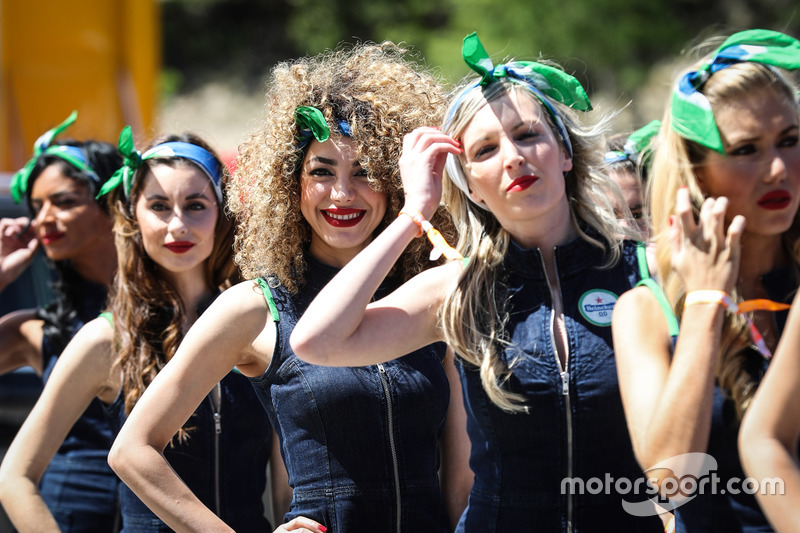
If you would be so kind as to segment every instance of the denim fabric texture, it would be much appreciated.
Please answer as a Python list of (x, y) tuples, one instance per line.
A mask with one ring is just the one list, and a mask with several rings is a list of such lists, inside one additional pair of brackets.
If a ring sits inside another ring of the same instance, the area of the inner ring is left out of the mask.
[[(734, 494), (726, 490), (724, 494), (717, 490), (700, 493), (692, 500), (676, 509), (676, 531), (701, 532), (769, 532), (773, 531), (757, 502), (754, 495), (744, 493)], [(726, 391), (716, 384), (714, 391), (710, 437), (707, 451), (717, 462), (718, 488), (725, 489), (729, 479), (745, 480), (746, 476), (741, 465), (738, 450), (738, 433), (740, 425), (734, 405)], [(762, 283), (770, 299), (791, 304), (797, 285), (790, 267), (781, 267), (762, 276)], [(769, 365), (755, 348), (749, 351), (750, 365), (749, 371), (756, 381), (760, 380)], [(779, 332), (783, 333), (788, 311), (774, 313)], [(736, 489), (743, 488), (740, 482)]]
[[(117, 518), (118, 508), (117, 486), (120, 482), (107, 463), (107, 455), (113, 440), (112, 432), (103, 412), (102, 402), (95, 398), (70, 431), (55, 455), (40, 481), (40, 492), (45, 502), (57, 521), (62, 532), (85, 532), (110, 531)], [(74, 303), (77, 313), (72, 323), (76, 332), (86, 322), (97, 317), (105, 304), (107, 293), (106, 286), (82, 280), (78, 292), (83, 297)], [(43, 382), (47, 382), (60, 355), (44, 336), (42, 345), (43, 365)]]
[[(619, 295), (633, 287), (640, 277), (634, 242), (625, 242), (622, 258), (613, 268), (599, 268), (605, 262), (604, 251), (579, 238), (554, 250), (570, 354), (563, 370), (555, 349), (552, 330), (553, 310), (551, 297), (540, 249), (525, 249), (512, 242), (504, 261), (502, 288), (497, 294), (509, 315), (506, 332), (509, 343), (501, 355), (507, 365), (515, 364), (505, 387), (526, 397), (527, 413), (509, 413), (490, 402), (481, 384), (478, 369), (458, 358), (472, 450), (470, 464), (476, 476), (467, 508), (458, 526), (457, 532), (566, 531), (664, 532), (659, 517), (635, 517), (622, 510), (622, 495), (615, 491), (578, 494), (562, 491), (562, 480), (570, 478), (605, 480), (607, 475), (633, 481), (644, 476), (633, 453), (620, 397), (610, 324), (611, 308)], [(636, 498), (627, 495), (628, 500), (647, 500), (646, 495)]]
[(295, 296), (268, 278), (279, 314), (277, 343), (271, 364), (263, 375), (252, 382), (280, 439), (282, 453), (294, 491), (290, 512), (283, 518), (287, 521), (297, 516), (307, 516), (325, 525), (329, 533), (353, 533), (444, 532), (449, 530), (438, 482), (439, 454), (438, 444), (449, 403), (449, 386), (442, 363), (446, 347), (441, 343), (425, 347), (403, 357), (383, 364), (363, 367), (325, 367), (308, 364), (291, 352), (289, 338), (298, 318), (321, 288), (336, 274), (337, 270), (306, 255), (309, 259), (305, 284)]
[[(171, 466), (199, 499), (232, 528), (239, 533), (272, 531), (272, 527), (264, 516), (262, 497), (266, 487), (266, 469), (271, 447), (271, 429), (267, 418), (247, 378), (235, 371), (226, 375), (220, 383), (221, 399), (218, 430), (214, 418), (214, 410), (210, 396), (205, 399), (184, 426), (188, 431), (188, 440), (180, 444), (176, 439), (165, 450), (164, 454)], [(126, 485), (120, 484), (122, 533), (172, 532)], [(116, 437), (125, 419), (124, 404), (121, 395), (106, 409)]]

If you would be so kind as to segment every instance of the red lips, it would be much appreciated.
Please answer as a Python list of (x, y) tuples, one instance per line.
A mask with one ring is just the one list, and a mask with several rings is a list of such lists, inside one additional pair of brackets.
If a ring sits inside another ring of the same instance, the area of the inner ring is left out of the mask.
[(776, 191), (772, 191), (765, 194), (760, 198), (758, 199), (757, 204), (762, 208), (770, 210), (779, 210), (787, 208), (790, 204), (792, 198), (790, 193), (785, 190), (780, 190)]
[(538, 180), (538, 176), (529, 175), (521, 176), (513, 180), (506, 190), (508, 192), (517, 192), (525, 190)]
[(42, 235), (40, 239), (43, 244), (47, 245), (55, 242), (61, 239), (66, 235), (62, 232), (50, 232)]
[(194, 248), (194, 243), (187, 241), (175, 241), (164, 245), (167, 249), (174, 253), (178, 254), (182, 254), (188, 252), (193, 246)]
[(322, 210), (321, 212), (326, 222), (335, 227), (352, 227), (356, 225), (362, 220), (366, 213), (366, 210), (353, 208), (333, 208)]

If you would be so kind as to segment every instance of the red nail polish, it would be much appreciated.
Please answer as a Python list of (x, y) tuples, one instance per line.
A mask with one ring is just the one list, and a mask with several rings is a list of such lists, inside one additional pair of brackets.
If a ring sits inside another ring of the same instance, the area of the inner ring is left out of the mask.
[(324, 533), (328, 530), (327, 529), (325, 526), (319, 525), (318, 528), (322, 533)]

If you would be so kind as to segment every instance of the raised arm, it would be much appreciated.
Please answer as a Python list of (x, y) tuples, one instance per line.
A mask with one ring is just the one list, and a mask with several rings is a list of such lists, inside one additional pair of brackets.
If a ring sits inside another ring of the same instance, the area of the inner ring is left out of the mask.
[[(390, 360), (440, 339), (441, 335), (436, 326), (437, 311), (446, 289), (458, 273), (459, 265), (451, 264), (424, 272), (381, 301), (370, 304), (371, 298), (410, 241), (418, 234), (419, 228), (410, 216), (400, 216), (338, 274), (319, 294), (300, 319), (291, 336), (292, 348), (299, 357), (314, 364), (337, 366), (361, 366)], [(405, 136), (400, 166), (405, 192), (405, 209), (430, 218), (437, 208), (441, 198), (442, 171), (447, 153), (457, 154), (461, 152), (456, 141), (434, 128), (420, 128)]]
[(30, 226), (30, 219), (26, 217), (0, 219), (0, 292), (13, 282), (30, 265), (39, 242)]
[(236, 366), (246, 375), (260, 375), (268, 368), (275, 342), (275, 330), (261, 290), (255, 282), (244, 282), (227, 290), (204, 312), (187, 333), (175, 355), (150, 384), (128, 417), (109, 453), (109, 465), (149, 508), (173, 529), (183, 531), (232, 531), (213, 512), (203, 505), (169, 465), (163, 453), (171, 439), (189, 418), (216, 383)]
[[(741, 460), (747, 475), (757, 480), (759, 489), (756, 493), (756, 498), (776, 531), (783, 532), (800, 532), (800, 472), (798, 468), (798, 444), (800, 440), (800, 406), (797, 401), (797, 392), (800, 388), (800, 300), (795, 297), (785, 328), (772, 362), (745, 415), (739, 437)], [(783, 490), (777, 490), (779, 485), (782, 479)]]
[[(706, 451), (710, 432), (711, 409), (724, 309), (719, 304), (699, 304), (687, 306), (683, 314), (679, 335), (673, 354), (665, 316), (654, 295), (644, 287), (639, 287), (621, 296), (613, 313), (612, 326), (622, 400), (635, 452), (640, 464), (646, 471), (664, 461), (686, 453)], [(726, 232), (724, 220), (727, 202), (724, 198), (706, 200), (701, 210), (699, 223), (695, 224), (686, 189), (678, 192), (678, 217), (672, 224), (673, 267), (679, 275), (687, 292), (704, 289), (730, 291), (738, 272), (739, 242), (744, 223), (742, 217), (736, 217)], [(675, 473), (680, 476), (701, 465), (674, 463)]]
[(0, 499), (8, 515), (19, 531), (60, 531), (39, 492), (38, 485), (45, 470), (71, 428), (96, 396), (108, 402), (112, 401), (118, 382), (114, 377), (111, 349), (112, 330), (107, 321), (101, 318), (87, 323), (73, 338), (63, 352), (37, 402), (25, 421), (8, 450), (0, 467)]

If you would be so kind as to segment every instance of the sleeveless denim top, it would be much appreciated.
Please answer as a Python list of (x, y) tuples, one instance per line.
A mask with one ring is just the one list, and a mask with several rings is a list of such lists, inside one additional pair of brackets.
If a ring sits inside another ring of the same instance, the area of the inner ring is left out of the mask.
[[(773, 530), (760, 508), (754, 495), (748, 494), (742, 481), (747, 478), (741, 465), (738, 450), (738, 435), (740, 424), (735, 407), (726, 390), (715, 383), (709, 441), (706, 453), (716, 461), (716, 468), (712, 469), (710, 483), (703, 485), (709, 489), (696, 493), (694, 498), (676, 508), (676, 531), (699, 532), (769, 532)], [(790, 304), (797, 288), (790, 267), (782, 267), (765, 274), (761, 282), (771, 300)], [(748, 370), (757, 382), (761, 379), (769, 363), (753, 348), (750, 355), (750, 366)], [(778, 330), (782, 334), (789, 311), (774, 313)], [(674, 318), (672, 309), (661, 304), (665, 314)], [(735, 490), (731, 491), (727, 485), (731, 481)], [(677, 337), (673, 334), (673, 349)]]
[[(120, 482), (107, 463), (107, 455), (113, 440), (112, 432), (104, 415), (102, 403), (95, 398), (71, 429), (51, 461), (40, 482), (41, 495), (63, 532), (94, 532), (100, 530), (111, 531), (117, 518), (117, 487)], [(78, 292), (82, 297), (74, 303), (77, 311), (72, 323), (75, 332), (88, 321), (96, 318), (105, 304), (107, 293), (106, 287), (80, 278)], [(44, 336), (42, 340), (43, 372), (43, 381), (47, 383), (60, 354)]]
[[(648, 500), (646, 494), (623, 493), (638, 481), (644, 493), (643, 473), (635, 458), (620, 398), (611, 329), (611, 313), (617, 297), (634, 286), (641, 276), (635, 243), (625, 242), (621, 260), (612, 268), (601, 269), (605, 252), (578, 237), (567, 245), (555, 247), (555, 260), (569, 350), (566, 366), (561, 363), (554, 347), (552, 301), (540, 249), (525, 249), (512, 242), (504, 260), (499, 298), (510, 316), (505, 329), (509, 343), (500, 357), (513, 369), (504, 387), (525, 397), (526, 412), (512, 413), (503, 411), (490, 401), (482, 386), (477, 368), (458, 358), (472, 450), (469, 463), (476, 476), (468, 505), (456, 531), (475, 532), (526, 531), (567, 532), (601, 531), (630, 532), (643, 531), (664, 532), (658, 516), (635, 517), (622, 508), (623, 499), (633, 502)], [(630, 484), (617, 489), (614, 483), (623, 478)]]
[[(248, 379), (236, 371), (231, 371), (217, 385), (220, 401), (216, 406), (211, 394), (205, 398), (184, 426), (188, 431), (188, 440), (180, 444), (176, 439), (163, 451), (166, 459), (184, 482), (205, 505), (238, 533), (272, 531), (271, 525), (265, 517), (262, 497), (266, 487), (266, 470), (271, 448), (271, 427)], [(122, 533), (167, 532), (172, 531), (124, 484), (120, 484)], [(126, 419), (123, 397), (120, 393), (113, 403), (104, 407), (116, 437)]]
[[(449, 386), (442, 363), (445, 351), (444, 344), (430, 345), (398, 359), (382, 364), (363, 367), (325, 367), (308, 364), (292, 353), (289, 338), (298, 318), (321, 289), (336, 274), (337, 269), (319, 262), (306, 253), (308, 265), (305, 285), (293, 296), (273, 278), (260, 285), (271, 294), (278, 315), (276, 344), (270, 366), (262, 376), (251, 380), (280, 439), (282, 454), (294, 492), (291, 507), (284, 521), (303, 515), (326, 525), (328, 533), (389, 532), (443, 532), (449, 530), (438, 482), (439, 455), (438, 440), (442, 431), (449, 401)], [(384, 287), (376, 297), (387, 293)]]

